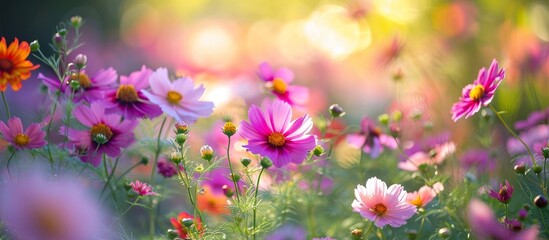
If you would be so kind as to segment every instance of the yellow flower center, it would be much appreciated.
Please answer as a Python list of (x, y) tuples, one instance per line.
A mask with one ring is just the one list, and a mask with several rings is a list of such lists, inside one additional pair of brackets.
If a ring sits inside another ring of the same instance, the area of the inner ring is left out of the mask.
[(478, 84), (470, 91), (469, 96), (472, 100), (478, 100), (485, 95), (484, 94), (485, 89), (482, 85)]
[(271, 133), (268, 137), (268, 143), (272, 146), (276, 147), (280, 147), (284, 145), (285, 141), (285, 138), (283, 134), (276, 132), (275, 133)]
[(507, 186), (503, 186), (499, 191), (499, 196), (503, 196), (508, 195), (508, 190)]
[(138, 100), (138, 95), (133, 85), (123, 84), (121, 84), (118, 89), (116, 93), (116, 99), (118, 99), (120, 101), (128, 103), (134, 102)]
[(9, 72), (10, 72), (13, 66), (13, 64), (10, 60), (6, 59), (0, 59), (0, 71)]
[(383, 204), (381, 203), (379, 203), (375, 205), (373, 209), (376, 214), (381, 216), (381, 215), (385, 214), (386, 210), (387, 212), (387, 207)]
[(98, 141), (98, 139), (102, 139), (104, 141), (100, 143), (106, 143), (113, 135), (113, 133), (110, 128), (106, 125), (102, 123), (98, 123), (100, 124), (96, 124), (91, 128), (90, 133), (93, 140)]
[(421, 207), (423, 203), (423, 202), (419, 195), (413, 200), (409, 202), (411, 203), (409, 204), (412, 204), (416, 206), (417, 207)]
[(26, 146), (29, 142), (30, 140), (28, 136), (24, 134), (17, 134), (15, 137), (15, 144), (19, 146)]
[(175, 91), (168, 91), (167, 96), (167, 101), (173, 105), (178, 104), (183, 97), (181, 94)]
[(41, 233), (45, 235), (49, 238), (57, 236), (61, 234), (63, 229), (63, 227), (59, 220), (56, 216), (58, 215), (51, 210), (43, 209), (39, 209), (34, 213), (36, 214), (34, 219), (35, 223), (38, 227), (40, 229)]
[(79, 82), (81, 87), (86, 88), (90, 87), (92, 84), (91, 80), (90, 80), (88, 75), (84, 73), (78, 73), (80, 74), (74, 73), (70, 75), (70, 80), (75, 80)]
[(277, 78), (272, 81), (272, 90), (277, 93), (280, 94), (285, 94), (287, 90), (287, 86), (286, 82), (279, 78)]

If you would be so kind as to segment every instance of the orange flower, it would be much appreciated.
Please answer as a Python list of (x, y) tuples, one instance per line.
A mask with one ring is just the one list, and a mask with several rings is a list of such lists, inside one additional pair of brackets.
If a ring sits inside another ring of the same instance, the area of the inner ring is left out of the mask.
[(217, 194), (213, 193), (212, 188), (208, 185), (203, 185), (204, 190), (202, 193), (197, 195), (198, 210), (214, 215), (229, 214), (229, 210), (227, 200), (228, 200), (226, 196), (222, 194)]
[(8, 46), (4, 37), (1, 38), (0, 45), (0, 91), (5, 91), (9, 83), (14, 91), (18, 91), (22, 87), (21, 80), (27, 80), (31, 75), (31, 71), (37, 69), (40, 65), (33, 65), (30, 61), (26, 60), (30, 53), (30, 45), (25, 41), (20, 42), (17, 38)]

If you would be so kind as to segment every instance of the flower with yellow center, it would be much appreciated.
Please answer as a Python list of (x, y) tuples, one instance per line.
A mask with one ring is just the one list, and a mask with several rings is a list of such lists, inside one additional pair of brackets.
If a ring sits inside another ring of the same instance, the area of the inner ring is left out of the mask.
[(116, 99), (122, 102), (129, 103), (133, 102), (138, 101), (138, 95), (133, 85), (125, 84), (121, 84), (118, 89), (116, 93)]
[(31, 75), (31, 71), (37, 69), (40, 65), (33, 65), (30, 61), (26, 60), (29, 55), (31, 50), (29, 44), (25, 41), (20, 42), (17, 38), (8, 46), (4, 37), (0, 41), (0, 91), (5, 91), (9, 83), (14, 91), (18, 91), (22, 86), (21, 81), (28, 79)]
[(469, 97), (473, 100), (477, 101), (478, 100), (484, 96), (484, 92), (485, 90), (484, 86), (478, 84), (472, 89), (471, 90), (469, 94)]
[(173, 105), (175, 105), (179, 103), (183, 98), (183, 97), (179, 92), (173, 91), (168, 91), (166, 98), (169, 103)]
[(102, 123), (100, 123), (93, 125), (94, 126), (90, 129), (90, 133), (93, 140), (100, 144), (103, 144), (107, 142), (112, 138), (113, 134), (112, 130), (106, 125)]
[(381, 203), (377, 203), (374, 207), (373, 211), (378, 215), (380, 216), (384, 215), (387, 211), (387, 207), (383, 204)]
[(29, 137), (27, 135), (20, 133), (22, 134), (17, 134), (15, 137), (15, 144), (22, 147), (23, 146), (27, 146), (30, 141)]
[(82, 72), (80, 73), (74, 73), (70, 75), (70, 81), (78, 81), (81, 87), (84, 88), (88, 88), (92, 86), (92, 83), (89, 77), (86, 73), (82, 73)]
[(287, 90), (287, 83), (283, 80), (279, 78), (277, 78), (273, 80), (271, 84), (272, 91), (279, 94), (285, 94)]
[(278, 132), (275, 132), (268, 135), (268, 142), (271, 146), (276, 147), (281, 147), (284, 145), (285, 141), (285, 136), (282, 134)]
[(410, 204), (414, 205), (419, 208), (420, 207), (422, 207), (423, 203), (423, 201), (419, 195), (416, 198), (409, 202)]

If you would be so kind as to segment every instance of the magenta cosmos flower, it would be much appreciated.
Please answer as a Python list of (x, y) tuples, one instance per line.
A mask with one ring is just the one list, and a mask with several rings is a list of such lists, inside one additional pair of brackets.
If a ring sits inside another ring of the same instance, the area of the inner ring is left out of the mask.
[(252, 153), (261, 155), (271, 159), (275, 167), (281, 167), (291, 162), (298, 164), (302, 163), (307, 156), (308, 152), (316, 146), (316, 139), (314, 135), (308, 134), (312, 128), (313, 124), (311, 118), (307, 115), (301, 117), (291, 122), (292, 114), (292, 110), (290, 104), (276, 100), (263, 111), (254, 105), (249, 110), (249, 123), (243, 120), (240, 126), (240, 134), (243, 138), (248, 140), (248, 144), (242, 146)]
[(197, 100), (203, 95), (205, 89), (202, 84), (196, 88), (194, 88), (193, 80), (187, 77), (177, 79), (172, 83), (169, 78), (167, 69), (163, 68), (159, 68), (150, 76), (149, 81), (152, 91), (142, 90), (143, 94), (153, 103), (158, 105), (163, 111), (174, 118), (179, 122), (195, 123), (199, 117), (206, 117), (212, 114), (214, 106), (212, 102), (201, 101)]
[[(121, 149), (129, 146), (134, 140), (134, 136), (133, 131), (138, 122), (132, 120), (124, 119), (119, 114), (105, 114), (105, 109), (99, 103), (92, 103), (90, 107), (80, 105), (73, 110), (73, 114), (78, 121), (87, 128), (86, 130), (68, 129), (68, 138), (75, 147), (78, 152), (82, 154), (80, 157), (83, 162), (88, 162), (95, 166), (99, 166), (103, 154), (113, 158), (117, 157), (121, 154)], [(59, 131), (64, 134), (66, 129), (62, 128)]]
[(5, 140), (11, 144), (14, 148), (19, 149), (27, 149), (40, 148), (46, 145), (45, 137), (46, 133), (42, 129), (41, 124), (35, 123), (31, 124), (25, 131), (21, 121), (18, 117), (13, 117), (8, 120), (7, 125), (3, 122), (0, 122), (0, 132)]
[(69, 240), (80, 239), (85, 240), (106, 238), (106, 226), (108, 222), (103, 223), (104, 219), (96, 197), (85, 191), (87, 187), (81, 184), (73, 178), (59, 177), (51, 178), (35, 172), (29, 172), (22, 178), (16, 181), (0, 184), (0, 195), (2, 199), (0, 203), (0, 218), (12, 239), (41, 240)]
[(156, 193), (152, 191), (152, 186), (148, 185), (147, 183), (143, 183), (138, 180), (134, 181), (136, 182), (131, 182), (130, 185), (135, 192), (141, 196), (154, 195), (156, 195)]
[(413, 216), (416, 212), (416, 207), (406, 201), (407, 193), (401, 185), (397, 184), (391, 185), (388, 189), (386, 183), (374, 177), (372, 177), (366, 181), (366, 186), (358, 185), (355, 191), (355, 195), (356, 199), (352, 202), (353, 211), (360, 213), (361, 216), (369, 220), (374, 222), (377, 227), (382, 227), (388, 224), (393, 227), (399, 227), (405, 224), (407, 220)]
[(74, 73), (72, 74), (62, 83), (57, 79), (47, 77), (41, 74), (38, 76), (48, 88), (50, 91), (55, 92), (59, 90), (63, 93), (69, 96), (73, 90), (69, 84), (72, 80), (78, 82), (80, 86), (78, 90), (75, 91), (73, 98), (73, 102), (79, 102), (83, 100), (87, 101), (89, 103), (96, 101), (103, 101), (107, 91), (113, 88), (118, 76), (116, 71), (112, 68), (101, 69), (92, 77), (83, 71), (78, 74)]
[(501, 203), (508, 204), (510, 201), (514, 192), (514, 189), (512, 185), (506, 180), (504, 185), (500, 183), (499, 189), (498, 191), (492, 190), (489, 191), (488, 195), (493, 198), (501, 202)]
[(143, 94), (142, 90), (149, 88), (149, 77), (153, 71), (143, 66), (140, 71), (133, 72), (128, 76), (120, 76), (120, 84), (118, 89), (112, 89), (107, 92), (105, 97), (106, 101), (104, 107), (110, 112), (122, 114), (125, 118), (133, 119), (138, 118), (154, 118), (162, 114), (162, 110), (156, 105), (151, 103), (147, 97)]
[(293, 80), (294, 76), (293, 72), (287, 68), (281, 68), (275, 71), (268, 62), (264, 62), (259, 65), (257, 74), (260, 78), (266, 82), (267, 86), (277, 98), (293, 106), (302, 106), (306, 104), (308, 100), (309, 96), (309, 92), (307, 88), (300, 86), (295, 86), (289, 85)]
[(369, 154), (374, 159), (378, 157), (383, 151), (384, 147), (391, 149), (396, 149), (398, 146), (396, 140), (392, 137), (383, 133), (381, 129), (375, 125), (374, 121), (366, 117), (364, 117), (361, 121), (360, 127), (362, 128), (360, 132), (347, 135), (347, 140), (350, 145), (358, 148), (362, 148), (362, 151)]
[(467, 118), (479, 111), (482, 106), (487, 106), (492, 101), (495, 91), (504, 78), (505, 76), (505, 69), (499, 69), (497, 61), (494, 58), (488, 71), (484, 68), (480, 69), (478, 76), (474, 83), (464, 87), (459, 101), (453, 105), (451, 111), (452, 115), (452, 119), (455, 123), (459, 119), (464, 116)]

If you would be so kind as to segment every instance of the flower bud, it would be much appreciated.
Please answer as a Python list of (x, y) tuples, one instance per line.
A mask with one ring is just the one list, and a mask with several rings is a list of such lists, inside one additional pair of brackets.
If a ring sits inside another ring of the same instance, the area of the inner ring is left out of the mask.
[(343, 109), (342, 107), (341, 107), (337, 104), (332, 104), (329, 108), (329, 112), (331, 116), (335, 118), (339, 117), (343, 117), (346, 113)]
[(177, 144), (178, 143), (181, 146), (185, 143), (189, 136), (188, 135), (188, 134), (178, 133), (180, 134), (176, 134), (175, 140)]
[(538, 165), (535, 166), (531, 169), (533, 170), (535, 174), (539, 175), (542, 171), (543, 170), (542, 166)]
[(251, 163), (251, 159), (246, 157), (242, 157), (244, 158), (240, 158), (242, 159), (240, 160), (242, 164), (244, 167), (249, 167), (247, 166)]
[(70, 86), (73, 91), (78, 91), (76, 90), (80, 89), (81, 85), (79, 81), (77, 80), (71, 80), (69, 83)]
[(410, 118), (413, 120), (417, 121), (421, 119), (422, 117), (422, 112), (420, 110), (416, 109), (417, 110), (412, 111), (411, 115), (410, 113)]
[(173, 240), (179, 237), (179, 235), (177, 231), (173, 229), (168, 229), (167, 234), (167, 238)]
[(75, 57), (74, 61), (74, 65), (75, 63), (76, 68), (80, 70), (85, 68), (87, 63), (87, 56), (83, 54), (79, 54)]
[(32, 52), (39, 50), (40, 46), (39, 42), (37, 41), (39, 40), (35, 40), (30, 43), (30, 47), (31, 51), (34, 51)]
[(526, 219), (528, 216), (528, 211), (525, 209), (523, 208), (519, 210), (518, 215), (518, 219), (522, 221)]
[(93, 136), (93, 140), (97, 143), (101, 145), (102, 144), (104, 144), (108, 142), (108, 138), (103, 134), (102, 133), (98, 133)]
[(169, 157), (170, 160), (177, 165), (178, 164), (182, 161), (183, 158), (180, 152), (175, 151), (171, 153)]
[(233, 180), (234, 182), (238, 182), (241, 178), (241, 175), (240, 174), (235, 172), (236, 173), (232, 173), (230, 174), (231, 180)]
[(74, 16), (72, 17), (71, 17), (70, 21), (71, 25), (75, 28), (79, 28), (82, 24), (82, 17), (80, 16)]
[(201, 164), (200, 164), (195, 168), (195, 172), (202, 173), (205, 169), (203, 165)]
[(546, 198), (544, 196), (540, 195), (539, 195), (534, 198), (534, 204), (539, 208), (544, 208), (546, 207), (548, 203)]
[(67, 33), (67, 30), (63, 28), (64, 29), (60, 29), (58, 32), (59, 35), (63, 37), (65, 37)]
[(226, 121), (222, 129), (223, 133), (229, 137), (230, 137), (236, 133), (236, 126), (230, 121)]
[(317, 145), (317, 147), (316, 145), (313, 151), (313, 154), (318, 157), (319, 157), (325, 154), (325, 150), (324, 149), (321, 145)]
[(415, 230), (407, 230), (406, 233), (408, 237), (408, 239), (413, 240), (415, 240), (417, 237), (417, 231)]
[(260, 164), (263, 167), (261, 168), (267, 169), (273, 165), (272, 161), (269, 158), (265, 157), (261, 159)]
[(542, 153), (545, 159), (549, 159), (549, 147), (546, 147), (542, 148)]
[(183, 122), (179, 122), (175, 124), (176, 132), (176, 134), (184, 134), (188, 133), (189, 129), (188, 130), (188, 125), (187, 123), (182, 121)]
[(145, 157), (145, 156), (141, 158), (140, 163), (140, 164), (144, 165), (147, 165), (149, 161), (148, 157)]
[(212, 147), (208, 145), (203, 145), (200, 150), (201, 156), (204, 160), (209, 161), (214, 157), (214, 151)]
[(62, 45), (63, 39), (63, 38), (59, 33), (55, 33), (52, 40), (54, 45), (57, 49), (60, 49)]
[(423, 124), (423, 128), (426, 130), (432, 130), (434, 126), (433, 122), (429, 121), (425, 121)]
[(523, 164), (518, 164), (514, 166), (514, 170), (516, 174), (519, 174), (524, 175), (526, 171), (526, 166)]
[(401, 120), (403, 115), (401, 111), (397, 110), (393, 112), (391, 117), (393, 121), (398, 122)]
[(378, 115), (378, 120), (380, 124), (385, 125), (387, 125), (389, 122), (390, 118), (388, 114), (383, 114), (379, 116)]
[(363, 231), (359, 229), (355, 229), (351, 231), (351, 237), (353, 240), (356, 239), (361, 239), (363, 234)]
[(229, 198), (230, 198), (234, 195), (234, 191), (226, 185), (223, 185), (222, 188), (222, 190), (225, 196)]
[(194, 224), (194, 220), (191, 218), (184, 218), (181, 220), (181, 224), (187, 228), (189, 228)]
[(400, 134), (401, 130), (399, 126), (395, 124), (393, 124), (389, 127), (390, 135), (395, 138), (401, 137), (400, 136)]
[(438, 232), (438, 236), (443, 239), (446, 239), (450, 237), (451, 235), (451, 230), (448, 228), (440, 228)]

